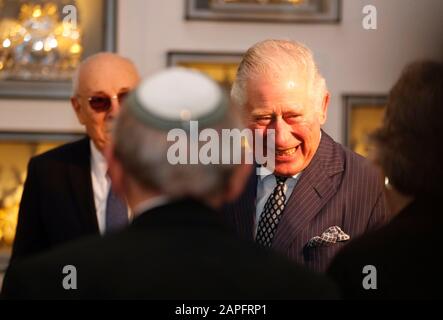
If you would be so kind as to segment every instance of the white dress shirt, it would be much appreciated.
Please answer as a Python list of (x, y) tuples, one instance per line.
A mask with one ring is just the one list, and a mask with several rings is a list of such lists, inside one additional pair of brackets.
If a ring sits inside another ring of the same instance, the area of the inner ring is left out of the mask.
[[(102, 153), (98, 150), (92, 140), (90, 141), (91, 157), (91, 174), (94, 197), (94, 200), (97, 218), (100, 234), (104, 234), (106, 230), (106, 206), (108, 194), (111, 186), (111, 181), (107, 173), (108, 168), (106, 160)], [(132, 218), (131, 210), (128, 209), (128, 216), (130, 222)]]
[[(262, 213), (267, 200), (272, 193), (277, 184), (276, 179), (273, 173), (263, 168), (265, 173), (265, 174), (258, 177), (257, 189), (256, 206), (256, 214), (254, 226), (254, 238), (255, 238), (257, 231), (259, 220)], [(286, 198), (285, 204), (286, 204), (292, 193), (299, 179), (302, 172), (301, 172), (291, 177), (288, 177), (285, 183), (284, 187), (284, 191)]]

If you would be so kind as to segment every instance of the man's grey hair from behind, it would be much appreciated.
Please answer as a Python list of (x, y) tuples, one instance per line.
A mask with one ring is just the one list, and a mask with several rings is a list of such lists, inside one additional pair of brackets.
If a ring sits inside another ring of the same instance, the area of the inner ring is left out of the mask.
[(296, 70), (307, 73), (308, 78), (307, 80), (311, 95), (314, 99), (316, 108), (320, 108), (324, 96), (327, 92), (327, 88), (325, 80), (319, 71), (312, 54), (311, 50), (302, 44), (291, 40), (265, 40), (254, 45), (246, 52), (238, 69), (236, 78), (231, 89), (231, 99), (237, 107), (243, 108), (247, 102), (247, 87), (249, 79), (256, 77), (268, 77), (272, 79)]
[[(169, 164), (167, 157), (168, 149), (172, 143), (167, 141), (168, 132), (147, 126), (138, 120), (132, 113), (129, 108), (123, 108), (114, 127), (114, 150), (115, 156), (122, 164), (126, 173), (143, 188), (156, 190), (172, 198), (176, 198), (189, 196), (200, 199), (204, 199), (214, 195), (225, 189), (229, 178), (238, 164), (201, 164)], [(221, 121), (210, 128), (217, 130), (221, 138), (222, 129), (244, 128), (241, 119), (236, 110), (229, 110)], [(188, 156), (189, 154), (189, 141), (188, 143)], [(200, 132), (205, 128), (199, 128)]]

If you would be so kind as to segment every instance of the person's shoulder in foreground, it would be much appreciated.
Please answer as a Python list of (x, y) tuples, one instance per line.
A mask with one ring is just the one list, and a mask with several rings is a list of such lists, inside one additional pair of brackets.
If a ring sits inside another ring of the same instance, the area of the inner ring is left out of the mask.
[(442, 298), (441, 288), (443, 284), (443, 255), (440, 248), (443, 213), (441, 199), (443, 194), (442, 181), (443, 173), (440, 154), (435, 150), (442, 140), (441, 120), (443, 109), (443, 64), (431, 61), (417, 61), (407, 66), (390, 92), (383, 123), (370, 137), (374, 146), (373, 161), (380, 167), (380, 171), (385, 177), (385, 193), (393, 218), (390, 223), (378, 231), (352, 243), (341, 252), (331, 266), (329, 272), (339, 283), (343, 289), (345, 297), (357, 299), (378, 298), (398, 299), (403, 298)]
[[(24, 261), (19, 261), (8, 269), (3, 290), (3, 299), (107, 299), (253, 299), (338, 299), (338, 291), (332, 281), (325, 277), (306, 270), (290, 262), (285, 258), (269, 251), (265, 251), (251, 243), (239, 239), (217, 218), (217, 212), (193, 200), (181, 200), (158, 207), (145, 213), (135, 220), (133, 225), (121, 233), (107, 236), (103, 239), (96, 237), (87, 238)], [(68, 290), (73, 280), (76, 284), (75, 289)]]
[(329, 268), (328, 273), (341, 287), (345, 299), (406, 299), (443, 298), (443, 294), (440, 289), (443, 284), (443, 276), (441, 272), (443, 268), (443, 255), (438, 246), (440, 229), (443, 222), (443, 214), (442, 205), (421, 199), (417, 199), (406, 208), (387, 225), (348, 244), (336, 257)]

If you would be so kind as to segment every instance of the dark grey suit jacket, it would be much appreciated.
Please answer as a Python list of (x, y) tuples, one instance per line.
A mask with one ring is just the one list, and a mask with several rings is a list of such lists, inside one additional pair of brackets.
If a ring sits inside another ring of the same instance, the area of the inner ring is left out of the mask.
[(99, 232), (94, 201), (90, 164), (90, 147), (89, 138), (85, 138), (78, 141), (61, 146), (31, 159), (28, 166), (28, 175), (25, 183), (23, 195), (21, 199), (17, 231), (12, 254), (12, 260), (24, 257), (47, 250), (55, 246), (72, 240), (85, 235), (98, 234)]
[[(303, 172), (287, 203), (275, 235), (272, 248), (284, 254), (295, 261), (306, 266), (315, 271), (324, 272), (335, 255), (347, 242), (338, 242), (330, 246), (308, 247), (307, 242), (315, 236), (319, 236), (331, 226), (338, 226), (353, 239), (371, 229), (383, 224), (388, 216), (388, 212), (383, 194), (380, 178), (375, 170), (368, 161), (337, 143), (323, 131), (319, 147), (310, 164)], [(257, 176), (253, 173), (243, 194), (237, 201), (224, 207), (224, 212), (227, 220), (237, 229), (238, 233), (248, 239), (253, 240), (253, 229), (255, 217), (256, 203)]]
[[(260, 248), (249, 242), (240, 240), (223, 222), (219, 213), (204, 205), (191, 199), (185, 199), (154, 208), (137, 217), (129, 227), (119, 233), (88, 237), (34, 257), (13, 263), (6, 274), (2, 294), (5, 299), (52, 299), (56, 298), (69, 299), (211, 299), (334, 299), (338, 297), (335, 285), (324, 276), (315, 274), (292, 263), (284, 257)], [(77, 290), (64, 290), (62, 268), (67, 265), (75, 266), (77, 273)]]

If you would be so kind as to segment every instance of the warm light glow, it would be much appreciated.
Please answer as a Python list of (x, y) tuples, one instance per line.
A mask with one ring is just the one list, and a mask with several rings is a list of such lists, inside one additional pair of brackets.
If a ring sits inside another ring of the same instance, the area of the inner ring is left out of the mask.
[(58, 43), (56, 39), (54, 38), (48, 38), (45, 42), (44, 47), (44, 49), (47, 53), (58, 46)]
[(83, 51), (82, 40), (82, 30), (77, 17), (70, 22), (62, 11), (62, 1), (58, 0), (39, 1), (27, 0), (20, 0), (20, 10), (16, 18), (0, 18), (0, 59), (2, 63), (1, 78), (31, 79), (36, 80), (40, 79), (63, 80), (69, 79), (73, 71), (79, 63)]
[(52, 38), (49, 42), (49, 46), (52, 48), (56, 48), (58, 45), (58, 43), (56, 39)]
[(57, 9), (58, 10), (56, 5), (49, 3), (51, 4), (47, 4), (45, 8), (46, 9), (46, 13), (49, 15), (55, 15), (57, 13)]
[(33, 11), (32, 16), (35, 18), (37, 18), (41, 16), (42, 14), (42, 12), (40, 6), (36, 6), (38, 7)]
[(76, 54), (80, 53), (82, 49), (81, 45), (77, 44), (73, 44), (75, 45), (72, 45), (70, 49), (70, 53), (75, 54)]
[(34, 44), (32, 48), (35, 51), (41, 51), (43, 49), (44, 45), (42, 41), (38, 41), (35, 43)]
[(289, 89), (293, 89), (295, 86), (295, 82), (291, 81), (290, 80), (287, 84), (287, 85)]
[(80, 38), (80, 33), (76, 30), (72, 32), (71, 37), (72, 39), (76, 40)]
[(0, 62), (0, 70), (2, 70), (4, 66), (3, 62)]
[(10, 39), (5, 39), (2, 44), (4, 48), (9, 48), (11, 46), (11, 42)]

